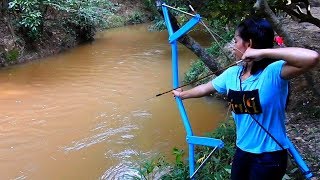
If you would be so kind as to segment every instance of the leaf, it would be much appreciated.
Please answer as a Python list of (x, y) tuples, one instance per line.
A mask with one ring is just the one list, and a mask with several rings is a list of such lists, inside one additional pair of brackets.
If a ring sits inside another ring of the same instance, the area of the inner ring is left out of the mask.
[(224, 170), (230, 174), (231, 174), (231, 169), (229, 168), (224, 168)]
[(11, 9), (17, 4), (14, 2), (9, 2), (8, 4), (8, 8)]
[(286, 174), (285, 174), (282, 179), (283, 180), (290, 180), (291, 178)]
[(291, 174), (295, 173), (298, 169), (299, 168), (295, 168), (290, 171)]

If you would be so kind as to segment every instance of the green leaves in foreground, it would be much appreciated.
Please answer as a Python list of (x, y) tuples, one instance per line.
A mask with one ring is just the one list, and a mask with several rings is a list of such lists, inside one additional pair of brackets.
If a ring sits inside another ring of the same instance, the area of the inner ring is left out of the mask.
[[(227, 120), (229, 121), (223, 123), (213, 132), (207, 134), (207, 136), (223, 140), (225, 144), (225, 147), (221, 149), (216, 151), (213, 156), (209, 159), (205, 166), (196, 174), (196, 179), (212, 179), (221, 180), (230, 179), (231, 167), (231, 161), (233, 157), (235, 149), (235, 128), (234, 124), (232, 120)], [(140, 175), (141, 179), (151, 179), (155, 178), (155, 176), (149, 176), (151, 175), (158, 174), (157, 179), (170, 180), (182, 180), (189, 179), (189, 163), (185, 161), (186, 155), (183, 150), (176, 148), (173, 149), (173, 154), (175, 158), (175, 161), (171, 163), (164, 163), (164, 158), (158, 159), (153, 159), (149, 160), (140, 166)], [(212, 150), (212, 148), (200, 146), (196, 146), (196, 151), (195, 160), (204, 159)], [(196, 166), (200, 166), (201, 162), (197, 163)], [(161, 169), (157, 168), (161, 164)], [(159, 173), (159, 171), (163, 171), (163, 173)]]

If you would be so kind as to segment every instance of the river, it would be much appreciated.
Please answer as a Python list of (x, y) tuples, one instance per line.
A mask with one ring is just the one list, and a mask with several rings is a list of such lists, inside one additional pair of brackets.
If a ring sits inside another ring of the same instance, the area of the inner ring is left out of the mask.
[[(117, 28), (98, 33), (94, 42), (76, 47), (58, 55), (24, 64), (10, 67), (0, 70), (0, 123), (0, 179), (127, 179), (131, 175), (135, 175), (139, 163), (160, 153), (170, 158), (173, 147), (186, 149), (185, 132), (174, 100), (171, 94), (147, 100), (159, 93), (171, 89), (171, 50), (167, 40), (167, 32), (149, 32), (145, 24), (140, 25)], [(195, 134), (200, 135), (215, 128), (218, 122), (225, 118), (225, 109), (222, 102), (206, 98), (186, 100), (185, 105)], [(196, 59), (195, 55), (184, 47), (180, 46), (180, 68), (181, 79), (192, 60)], [(208, 36), (202, 33), (193, 33), (199, 41), (208, 44)]]

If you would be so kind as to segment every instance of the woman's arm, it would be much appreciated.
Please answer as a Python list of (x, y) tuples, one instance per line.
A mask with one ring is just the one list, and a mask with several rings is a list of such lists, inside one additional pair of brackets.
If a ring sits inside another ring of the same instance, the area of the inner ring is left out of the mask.
[(281, 77), (285, 79), (290, 79), (295, 77), (305, 72), (313, 67), (315, 67), (320, 60), (320, 58), (319, 54), (315, 51), (307, 49), (294, 47), (290, 47), (286, 48), (264, 49), (254, 49), (248, 48), (244, 54), (242, 58), (247, 60), (248, 61), (253, 61), (251, 60), (257, 61), (263, 58), (282, 59), (286, 61), (286, 62), (282, 69), (281, 73)]
[(172, 93), (173, 93), (175, 97), (180, 97), (181, 99), (196, 98), (202, 97), (210, 94), (216, 92), (216, 91), (212, 85), (211, 81), (209, 82), (195, 87), (189, 90), (184, 91), (183, 92), (181, 88), (179, 89), (173, 90)]

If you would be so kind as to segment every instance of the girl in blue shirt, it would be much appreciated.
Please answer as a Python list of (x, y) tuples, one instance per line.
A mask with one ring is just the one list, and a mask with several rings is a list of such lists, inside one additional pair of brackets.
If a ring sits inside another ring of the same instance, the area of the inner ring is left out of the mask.
[(203, 97), (215, 92), (226, 94), (231, 108), (233, 117), (235, 121), (237, 137), (236, 142), (237, 149), (233, 160), (231, 176), (231, 180), (281, 180), (286, 171), (287, 163), (287, 139), (285, 127), (285, 110), (288, 93), (288, 80), (297, 76), (307, 71), (316, 65), (319, 61), (320, 57), (318, 53), (308, 49), (292, 47), (284, 48), (273, 48), (274, 32), (269, 22), (264, 19), (246, 19), (238, 25), (234, 38), (235, 42), (234, 48), (236, 60), (242, 59), (244, 61), (243, 65), (231, 67), (210, 82), (206, 83), (185, 91), (181, 89), (173, 90), (174, 96), (183, 99)]

